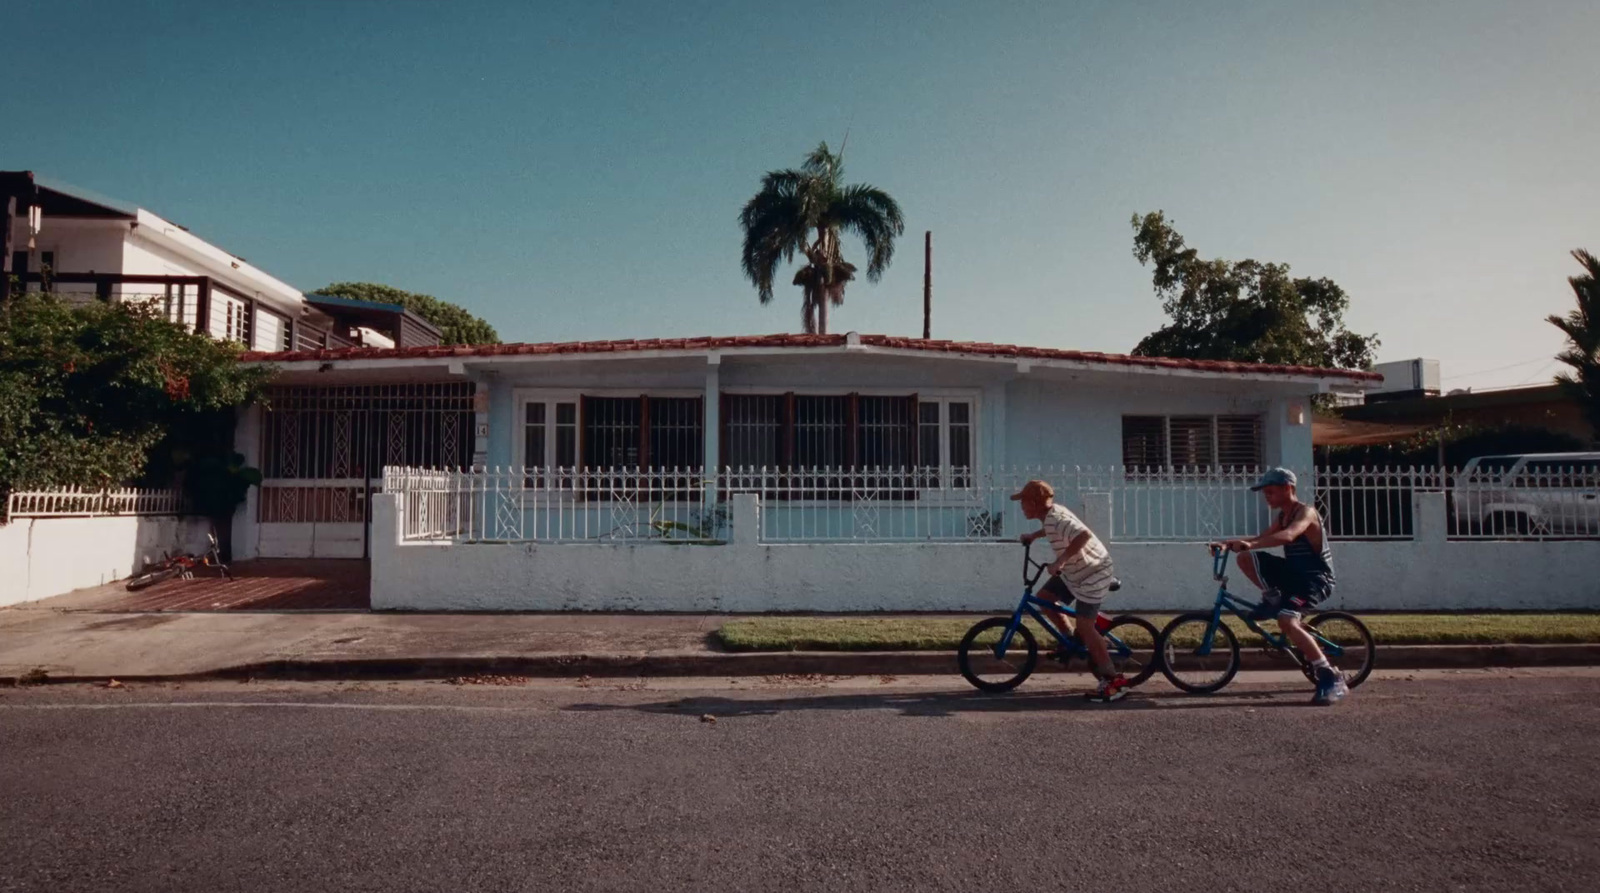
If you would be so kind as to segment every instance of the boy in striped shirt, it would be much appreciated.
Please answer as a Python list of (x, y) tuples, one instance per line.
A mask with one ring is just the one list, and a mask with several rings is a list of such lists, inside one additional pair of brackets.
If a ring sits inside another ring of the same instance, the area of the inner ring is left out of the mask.
[[(1020, 536), (1026, 546), (1042, 536), (1049, 536), (1057, 558), (1047, 567), (1050, 577), (1039, 593), (1039, 597), (1063, 605), (1077, 601), (1075, 633), (1090, 653), (1094, 672), (1099, 681), (1098, 689), (1086, 697), (1093, 702), (1107, 703), (1121, 699), (1127, 694), (1128, 684), (1124, 676), (1115, 672), (1096, 622), (1102, 601), (1115, 580), (1113, 564), (1105, 546), (1079, 518), (1064, 506), (1054, 503), (1054, 488), (1044, 480), (1032, 480), (1010, 499), (1020, 502), (1024, 517), (1043, 522), (1040, 531)], [(1048, 612), (1060, 630), (1068, 630), (1064, 615), (1058, 610)]]

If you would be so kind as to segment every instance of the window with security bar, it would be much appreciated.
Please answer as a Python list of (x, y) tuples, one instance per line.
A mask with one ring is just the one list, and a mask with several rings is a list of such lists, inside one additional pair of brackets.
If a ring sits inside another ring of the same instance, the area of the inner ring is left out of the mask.
[(1262, 424), (1260, 415), (1129, 415), (1122, 418), (1123, 464), (1128, 474), (1144, 474), (1175, 470), (1215, 471), (1259, 468), (1263, 463)]
[(699, 491), (704, 460), (704, 414), (702, 398), (651, 396), (532, 395), (522, 400), (523, 428), (519, 462), (526, 470), (526, 487), (579, 491), (590, 497), (603, 496), (606, 491), (623, 491), (631, 498), (643, 492), (659, 495), (687, 495)]
[(971, 398), (920, 397), (916, 395), (862, 395), (732, 394), (723, 396), (722, 468), (737, 473), (734, 489), (764, 492), (779, 498), (844, 499), (866, 492), (878, 498), (917, 498), (923, 491), (971, 485), (975, 415)]

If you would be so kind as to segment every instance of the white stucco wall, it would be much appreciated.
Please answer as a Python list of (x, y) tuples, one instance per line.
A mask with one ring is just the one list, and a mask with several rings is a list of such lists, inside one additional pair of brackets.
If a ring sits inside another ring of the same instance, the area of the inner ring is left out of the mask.
[[(1013, 607), (1020, 592), (1020, 546), (1014, 544), (766, 545), (748, 541), (754, 520), (737, 505), (732, 544), (719, 546), (615, 545), (460, 545), (400, 544), (397, 534), (396, 496), (374, 498), (372, 558), (373, 608), (409, 610), (625, 610), (701, 612), (817, 611), (821, 612), (1002, 610)], [(1445, 542), (1442, 499), (1424, 498), (1418, 508), (1434, 520), (1420, 523), (1417, 540), (1406, 542), (1341, 542), (1334, 545), (1339, 583), (1332, 606), (1359, 610), (1542, 609), (1600, 608), (1600, 542)], [(1125, 587), (1107, 603), (1110, 611), (1201, 609), (1209, 606), (1215, 594), (1208, 553), (1198, 544), (1114, 544), (1110, 547)], [(1234, 588), (1247, 593), (1249, 585), (1233, 572)]]
[[(87, 273), (122, 273), (123, 247), (130, 224), (124, 220), (74, 218), (45, 218), (36, 241), (39, 252), (54, 252), (56, 272)], [(16, 251), (26, 250), (26, 218), (19, 216), (16, 220)]]
[(159, 560), (164, 552), (187, 551), (200, 552), (207, 548), (206, 534), (211, 530), (207, 519), (170, 516), (121, 516), (76, 518), (20, 518), (0, 527), (0, 606), (41, 599), (125, 578), (148, 562)]

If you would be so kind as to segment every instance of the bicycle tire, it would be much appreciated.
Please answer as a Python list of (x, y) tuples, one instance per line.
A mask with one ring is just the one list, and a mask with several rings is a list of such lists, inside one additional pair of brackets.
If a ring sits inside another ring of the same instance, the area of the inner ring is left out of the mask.
[[(1334, 660), (1330, 655), (1329, 660), (1345, 675), (1347, 687), (1354, 689), (1368, 678), (1375, 664), (1375, 641), (1370, 631), (1360, 619), (1346, 612), (1332, 611), (1316, 614), (1305, 621), (1306, 626), (1321, 633), (1322, 625), (1336, 623), (1349, 624), (1360, 639), (1365, 653), (1352, 669), (1348, 651), (1345, 658)], [(1302, 661), (1302, 671), (1315, 683), (1315, 677), (1309, 664)], [(1324, 638), (1336, 640), (1324, 633)]]
[[(1002, 634), (1012, 621), (1010, 617), (992, 617), (980, 621), (968, 630), (958, 647), (958, 666), (963, 677), (972, 685), (982, 691), (990, 693), (1002, 693), (1016, 688), (1034, 672), (1038, 661), (1038, 644), (1033, 634), (1025, 625), (1019, 626), (1011, 644), (1011, 651), (1017, 651), (1019, 641), (1025, 653), (1020, 669), (1011, 676), (997, 680), (986, 679), (979, 675), (984, 653), (988, 654), (990, 660), (997, 660), (988, 646), (976, 645), (978, 637), (991, 630), (998, 629)], [(972, 652), (976, 646), (979, 661), (976, 667)]]
[(1160, 669), (1169, 682), (1182, 691), (1198, 694), (1212, 693), (1221, 689), (1234, 679), (1241, 666), (1238, 638), (1226, 623), (1218, 623), (1210, 657), (1220, 656), (1224, 662), (1217, 677), (1207, 682), (1196, 682), (1178, 675), (1193, 659), (1200, 658), (1180, 642), (1189, 631), (1179, 632), (1182, 627), (1192, 624), (1201, 625), (1194, 633), (1203, 636), (1205, 628), (1211, 626), (1212, 614), (1205, 612), (1193, 612), (1176, 616), (1161, 632), (1159, 642)]
[[(1112, 621), (1103, 635), (1115, 636), (1131, 648), (1126, 654), (1120, 654), (1107, 642), (1109, 655), (1116, 671), (1126, 677), (1130, 686), (1137, 686), (1148, 680), (1161, 664), (1160, 633), (1150, 622), (1141, 617), (1124, 615)], [(1143, 641), (1149, 642), (1149, 656), (1141, 661), (1136, 658), (1136, 647)], [(1136, 627), (1143, 639), (1135, 638), (1129, 643), (1128, 631)]]
[(177, 574), (181, 568), (175, 566), (171, 566), (148, 572), (129, 579), (125, 587), (127, 591), (136, 591), (170, 578)]

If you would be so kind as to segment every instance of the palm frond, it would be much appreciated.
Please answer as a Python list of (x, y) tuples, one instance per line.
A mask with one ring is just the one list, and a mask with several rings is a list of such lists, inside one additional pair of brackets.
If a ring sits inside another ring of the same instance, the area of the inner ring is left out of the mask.
[(843, 189), (829, 210), (829, 217), (836, 222), (841, 230), (853, 232), (861, 238), (868, 251), (867, 277), (871, 281), (878, 281), (891, 262), (894, 254), (895, 239), (904, 233), (904, 219), (897, 202), (885, 192), (869, 185), (857, 184)]
[(740, 215), (740, 223), (745, 235), (741, 259), (744, 273), (757, 288), (761, 303), (768, 303), (772, 298), (773, 278), (781, 265), (793, 259), (794, 254), (804, 246), (807, 234), (803, 199), (792, 183), (779, 180), (755, 195), (745, 206)]
[(808, 155), (803, 164), (803, 169), (809, 174), (824, 179), (830, 183), (837, 184), (842, 175), (842, 157), (832, 152), (825, 140)]

